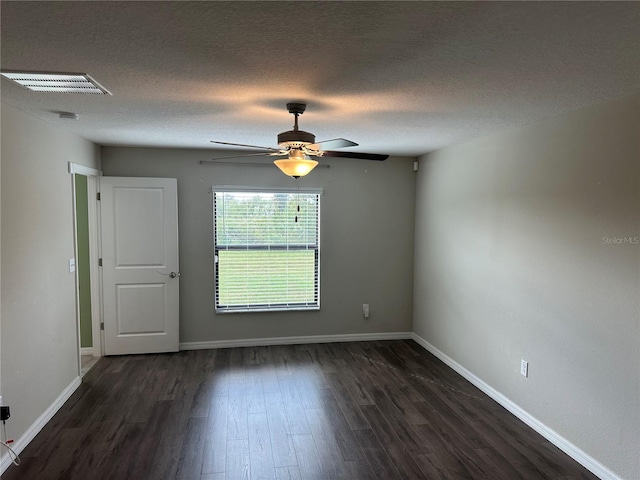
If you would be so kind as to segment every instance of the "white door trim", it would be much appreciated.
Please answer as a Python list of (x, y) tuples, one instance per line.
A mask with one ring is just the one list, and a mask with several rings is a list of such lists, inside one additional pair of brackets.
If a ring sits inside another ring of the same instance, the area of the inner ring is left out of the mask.
[(99, 170), (83, 165), (74, 163), (72, 162), (68, 162), (68, 170), (70, 174), (81, 174), (87, 176), (102, 176), (103, 172)]
[(101, 255), (99, 228), (100, 223), (99, 218), (99, 206), (97, 198), (98, 186), (98, 176), (87, 176), (89, 205), (88, 212), (89, 244), (90, 268), (91, 301), (92, 319), (92, 338), (93, 356), (100, 357), (104, 355), (104, 349), (102, 332), (101, 328), (102, 318), (102, 292), (99, 259)]

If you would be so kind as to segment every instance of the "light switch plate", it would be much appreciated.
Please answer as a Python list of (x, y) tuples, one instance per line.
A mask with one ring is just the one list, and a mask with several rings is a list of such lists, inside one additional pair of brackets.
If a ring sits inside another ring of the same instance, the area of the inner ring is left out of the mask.
[(70, 258), (68, 264), (69, 262), (69, 273), (71, 273), (75, 272), (76, 268), (75, 262), (75, 258)]

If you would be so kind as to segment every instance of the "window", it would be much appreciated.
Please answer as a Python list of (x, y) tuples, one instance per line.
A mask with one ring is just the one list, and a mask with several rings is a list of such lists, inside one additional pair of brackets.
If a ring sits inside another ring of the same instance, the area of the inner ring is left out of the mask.
[(320, 191), (284, 191), (254, 190), (213, 187), (214, 215), (215, 295), (215, 305), (217, 313), (232, 312), (297, 310), (319, 310), (319, 227)]

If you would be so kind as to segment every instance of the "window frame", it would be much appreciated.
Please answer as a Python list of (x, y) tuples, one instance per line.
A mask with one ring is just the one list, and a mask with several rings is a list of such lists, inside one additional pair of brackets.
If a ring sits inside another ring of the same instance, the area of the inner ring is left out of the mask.
[[(257, 313), (295, 311), (295, 312), (320, 310), (320, 262), (321, 240), (321, 196), (324, 190), (317, 188), (268, 188), (233, 186), (212, 186), (213, 247), (214, 263), (214, 305), (216, 314), (241, 313)], [(316, 243), (310, 249), (308, 244), (270, 245), (266, 244), (254, 245), (249, 244), (239, 245), (227, 245), (219, 249), (217, 233), (216, 193), (242, 193), (249, 194), (254, 193), (316, 195)], [(264, 251), (268, 250), (275, 251), (303, 251), (314, 250), (314, 301), (302, 303), (270, 303), (250, 305), (219, 305), (220, 293), (219, 289), (220, 271), (219, 250), (228, 251)]]

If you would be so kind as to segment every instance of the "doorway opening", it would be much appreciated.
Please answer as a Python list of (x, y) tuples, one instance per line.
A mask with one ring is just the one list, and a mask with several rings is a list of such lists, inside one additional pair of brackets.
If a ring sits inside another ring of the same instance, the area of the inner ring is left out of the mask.
[(78, 373), (81, 378), (97, 363), (103, 354), (101, 330), (100, 329), (101, 320), (99, 275), (98, 270), (98, 214), (96, 194), (97, 190), (97, 179), (101, 172), (81, 165), (70, 163), (69, 170), (72, 175), (74, 221), (75, 231), (76, 287), (76, 299), (78, 350)]

